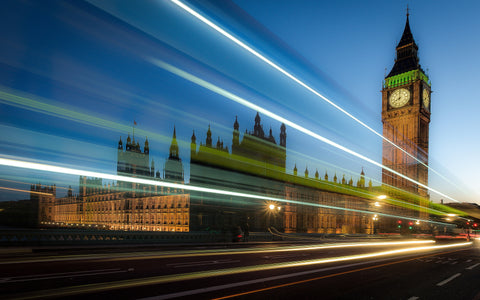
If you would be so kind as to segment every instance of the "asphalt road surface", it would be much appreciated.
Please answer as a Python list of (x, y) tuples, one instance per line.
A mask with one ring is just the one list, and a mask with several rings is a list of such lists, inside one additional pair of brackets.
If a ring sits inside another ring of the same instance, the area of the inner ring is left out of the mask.
[(35, 253), (1, 255), (0, 260), (0, 295), (2, 299), (43, 299), (47, 298), (90, 299), (171, 299), (175, 298), (194, 299), (412, 299), (480, 299), (480, 240), (467, 244), (465, 240), (451, 241), (436, 241), (417, 240), (404, 244), (400, 240), (388, 241), (373, 241), (312, 244), (290, 244), (282, 243), (227, 245), (211, 245), (184, 247), (134, 248), (103, 251), (96, 249), (50, 251)]

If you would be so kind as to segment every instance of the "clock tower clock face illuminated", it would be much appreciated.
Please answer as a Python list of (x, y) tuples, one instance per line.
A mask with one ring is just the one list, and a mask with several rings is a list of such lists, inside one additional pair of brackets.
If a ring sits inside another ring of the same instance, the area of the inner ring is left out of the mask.
[(424, 89), (423, 90), (422, 96), (423, 102), (424, 107), (428, 109), (429, 108), (430, 100), (430, 96), (428, 90)]
[(410, 91), (404, 88), (403, 88), (393, 91), (389, 98), (389, 103), (392, 108), (399, 108), (404, 106), (409, 102), (410, 98)]
[[(392, 186), (428, 199), (428, 169), (429, 135), (431, 97), (431, 82), (419, 64), (418, 48), (411, 31), (407, 13), (407, 18), (403, 34), (396, 48), (395, 62), (391, 70), (384, 79), (382, 91), (382, 112), (383, 136), (392, 143), (383, 143), (382, 150), (382, 163), (385, 167), (382, 171), (382, 184)], [(428, 214), (421, 212), (423, 218), (428, 218)]]

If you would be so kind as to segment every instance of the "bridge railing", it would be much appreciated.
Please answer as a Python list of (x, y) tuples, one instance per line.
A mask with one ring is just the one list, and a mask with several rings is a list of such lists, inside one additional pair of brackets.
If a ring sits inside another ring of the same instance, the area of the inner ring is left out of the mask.
[[(0, 246), (29, 246), (74, 245), (84, 245), (125, 244), (182, 243), (201, 243), (232, 242), (232, 233), (228, 232), (223, 233), (219, 232), (153, 232), (131, 231), (95, 230), (67, 229), (48, 229), (44, 230), (38, 229), (32, 230), (0, 230)], [(271, 233), (265, 232), (252, 232), (249, 236), (249, 241), (272, 241), (274, 237)]]

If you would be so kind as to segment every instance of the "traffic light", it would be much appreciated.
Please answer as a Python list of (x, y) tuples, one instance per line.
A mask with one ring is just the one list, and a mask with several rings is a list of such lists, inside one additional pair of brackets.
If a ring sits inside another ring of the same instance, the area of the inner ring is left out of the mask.
[(478, 224), (477, 223), (473, 223), (473, 227), (476, 228), (478, 228)]
[(402, 228), (402, 220), (399, 220), (397, 221), (398, 225), (397, 227), (400, 228)]
[(413, 222), (411, 221), (408, 223), (410, 231), (412, 228), (413, 230)]

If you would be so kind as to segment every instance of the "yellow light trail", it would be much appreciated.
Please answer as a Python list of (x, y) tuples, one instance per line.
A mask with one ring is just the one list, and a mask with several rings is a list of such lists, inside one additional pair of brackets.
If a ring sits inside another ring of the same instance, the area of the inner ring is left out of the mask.
[(48, 193), (39, 192), (35, 191), (19, 189), (4, 187), (0, 187), (0, 189), (14, 191), (28, 193), (32, 193), (36, 194), (52, 196), (54, 194)]
[(320, 245), (290, 246), (281, 246), (256, 248), (234, 249), (216, 249), (194, 250), (166, 251), (157, 251), (120, 253), (98, 254), (75, 255), (73, 259), (71, 255), (61, 256), (57, 255), (50, 257), (45, 257), (34, 259), (7, 260), (6, 262), (0, 262), (0, 264), (16, 264), (59, 261), (78, 260), (85, 260), (98, 259), (102, 261), (120, 261), (167, 258), (192, 257), (212, 256), (246, 254), (255, 254), (280, 252), (306, 251), (344, 248), (367, 247), (377, 247), (427, 244), (436, 243), (432, 240), (414, 240), (412, 241), (380, 242), (333, 243), (329, 243)]
[[(348, 208), (331, 206), (314, 203), (302, 202), (298, 201), (259, 195), (209, 188), (201, 187), (190, 185), (165, 182), (133, 177), (122, 176), (97, 172), (50, 165), (25, 161), (4, 158), (0, 158), (0, 165), (28, 169), (50, 172), (64, 174), (101, 178), (120, 181), (138, 183), (147, 185), (168, 187), (178, 189), (218, 194), (262, 200), (267, 200), (305, 205), (341, 210), (357, 212), (368, 214), (376, 214), (395, 218), (400, 216), (391, 215), (387, 214)], [(421, 221), (449, 226), (452, 224), (445, 223), (422, 219), (419, 220)]]
[(132, 279), (120, 281), (91, 284), (80, 286), (68, 287), (51, 290), (37, 291), (34, 293), (25, 295), (20, 299), (31, 299), (57, 296), (77, 295), (83, 293), (97, 293), (122, 288), (133, 288), (147, 285), (162, 284), (190, 280), (245, 273), (260, 271), (282, 269), (303, 266), (316, 265), (337, 262), (349, 261), (377, 257), (382, 257), (405, 253), (410, 253), (439, 250), (442, 249), (464, 247), (472, 245), (471, 242), (446, 245), (418, 247), (378, 252), (356, 255), (344, 256), (310, 260), (280, 263), (257, 265), (197, 272), (150, 277), (146, 278)]
[(459, 201), (439, 191), (419, 182), (384, 165), (372, 159), (350, 149), (326, 138), (310, 130), (272, 112), (230, 92), (219, 87), (207, 81), (197, 77), (185, 71), (175, 67), (165, 62), (155, 58), (149, 58), (148, 60), (155, 65), (187, 80), (225, 97), (244, 106), (268, 116), (318, 140), (354, 156), (372, 164), (376, 166), (384, 169), (426, 189), (458, 203)]
[[(193, 9), (179, 0), (170, 0), (176, 5), (227, 38), (256, 57), (295, 82), (337, 109), (370, 131), (406, 154), (428, 169), (440, 176), (442, 178), (448, 181), (448, 179), (411, 154), (382, 135), (362, 121), (323, 95), (319, 92), (302, 81), (283, 68), (261, 54), (240, 40)], [(459, 201), (449, 198), (454, 201), (459, 202)]]

